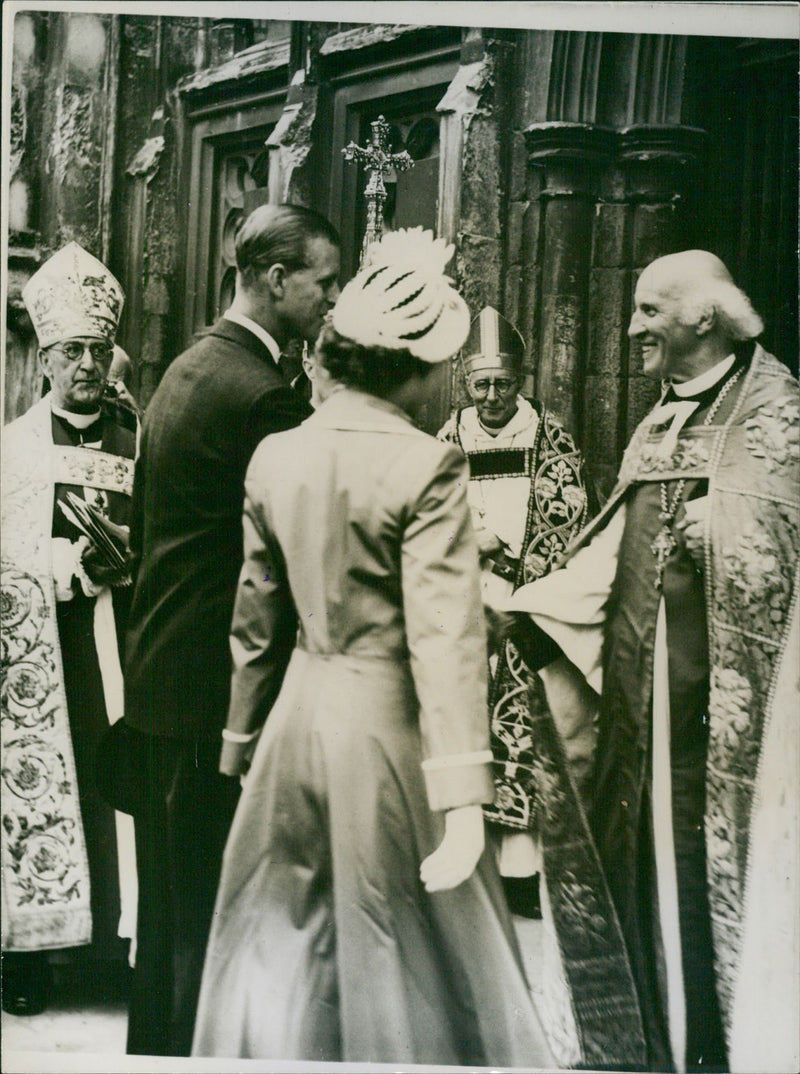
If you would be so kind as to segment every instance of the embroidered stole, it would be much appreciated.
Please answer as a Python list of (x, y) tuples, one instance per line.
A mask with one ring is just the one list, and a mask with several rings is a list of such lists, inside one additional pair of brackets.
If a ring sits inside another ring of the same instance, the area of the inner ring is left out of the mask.
[(3, 942), (7, 950), (32, 950), (80, 945), (91, 941), (89, 873), (79, 803), (56, 619), (56, 604), (51, 565), (51, 539), (54, 486), (57, 481), (131, 494), (134, 461), (94, 450), (53, 447), (48, 396), (4, 430), (2, 470), (2, 556), (3, 676), (0, 719), (3, 751), (2, 848)]
[[(570, 775), (564, 747), (549, 708), (541, 677), (530, 673), (512, 642), (504, 641), (490, 688), (491, 739), (494, 758), (496, 797), (493, 805), (485, 808), (487, 818), (507, 828), (537, 832), (541, 840), (546, 887), (543, 896), (554, 925), (559, 961), (569, 988), (559, 988), (560, 973), (551, 965), (542, 1000), (547, 1005), (548, 1037), (567, 1063), (571, 1057), (590, 1067), (605, 1067), (645, 1060), (644, 1038), (635, 990), (619, 924), (591, 836), (580, 795)], [(570, 434), (545, 411), (541, 416), (533, 447), (468, 453), (472, 480), (498, 480), (523, 473), (531, 478), (527, 518), (515, 588), (546, 575), (562, 558), (587, 521), (588, 509), (581, 458)]]
[[(779, 672), (787, 660), (797, 668), (797, 653), (787, 652), (787, 642), (798, 612), (797, 574), (800, 519), (798, 427), (800, 423), (797, 384), (781, 364), (758, 347), (729, 415), (722, 425), (683, 427), (674, 438), (647, 419), (637, 429), (623, 459), (617, 486), (601, 515), (614, 511), (632, 483), (702, 479), (708, 480), (703, 569), (709, 637), (710, 686), (705, 821), (709, 894), (717, 984), (724, 1027), (729, 1043), (737, 1028), (731, 1015), (743, 983), (738, 969), (746, 939), (764, 928), (768, 935), (776, 923), (749, 910), (747, 895), (753, 883), (752, 864), (760, 850), (751, 843), (751, 830), (770, 794), (770, 775), (760, 763), (767, 734), (785, 734), (788, 720), (797, 749), (797, 712), (778, 711), (775, 702)], [(783, 810), (797, 835), (797, 796), (795, 787), (793, 808)], [(785, 870), (796, 878), (798, 864), (796, 848), (793, 860), (785, 862)], [(575, 549), (590, 538), (585, 530)]]

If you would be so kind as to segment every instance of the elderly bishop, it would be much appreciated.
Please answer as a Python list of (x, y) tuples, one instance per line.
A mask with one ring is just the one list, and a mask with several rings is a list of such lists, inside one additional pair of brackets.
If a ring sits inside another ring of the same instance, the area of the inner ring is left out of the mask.
[[(102, 402), (124, 296), (118, 282), (98, 260), (72, 241), (49, 259), (27, 283), (22, 297), (37, 333), (40, 365), (50, 384), (49, 393), (3, 431), (2, 602), (3, 616), (2, 781), (3, 1008), (17, 1014), (32, 1014), (46, 1006), (53, 961), (79, 963), (87, 975), (126, 957), (126, 937), (134, 936), (135, 880), (131, 818), (114, 812), (100, 797), (95, 782), (95, 754), (104, 731), (121, 715), (122, 691), (118, 638), (127, 595), (124, 551), (136, 434), (118, 423)], [(116, 540), (122, 563), (113, 566), (87, 533), (87, 517)]]
[[(616, 488), (599, 516), (575, 544), (564, 567), (516, 591), (508, 606), (524, 613), (514, 636), (532, 664), (549, 662), (554, 641), (601, 693), (596, 757), (588, 786), (588, 817), (616, 915), (598, 913), (600, 888), (573, 855), (571, 834), (565, 830), (551, 855), (571, 884), (571, 921), (583, 922), (582, 934), (562, 926), (559, 946), (565, 962), (579, 967), (572, 998), (587, 980), (586, 944), (593, 932), (604, 940), (616, 916), (631, 965), (641, 1031), (606, 1002), (604, 1024), (588, 1026), (579, 1003), (575, 1005), (590, 1066), (603, 1064), (597, 1034), (612, 1035), (624, 1069), (796, 1071), (800, 1054), (800, 796), (798, 673), (799, 403), (797, 379), (756, 341), (764, 325), (724, 264), (709, 251), (688, 250), (658, 258), (641, 273), (628, 335), (641, 347), (644, 374), (663, 381), (662, 398), (637, 429), (624, 456)], [(540, 633), (549, 639), (535, 659)]]
[[(520, 586), (545, 575), (586, 523), (588, 510), (583, 461), (574, 441), (559, 419), (539, 402), (520, 394), (525, 343), (516, 328), (489, 305), (474, 320), (462, 356), (466, 385), (472, 404), (456, 412), (438, 436), (459, 445), (467, 456), (470, 474), (468, 498), (480, 550), (484, 605), (497, 609)], [(511, 640), (495, 638), (489, 704), (496, 790), (495, 801), (485, 812), (500, 836), (500, 868), (510, 907), (517, 918), (539, 918), (539, 834), (536, 778), (539, 744), (527, 693), (528, 672)], [(572, 683), (560, 681), (547, 699), (557, 706), (571, 695)], [(582, 748), (592, 748), (590, 735)]]

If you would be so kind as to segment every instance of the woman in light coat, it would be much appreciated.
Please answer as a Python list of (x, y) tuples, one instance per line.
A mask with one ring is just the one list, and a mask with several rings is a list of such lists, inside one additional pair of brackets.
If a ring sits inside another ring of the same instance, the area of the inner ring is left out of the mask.
[(194, 1043), (194, 1054), (292, 1060), (548, 1066), (551, 1060), (523, 977), (492, 855), (485, 846), (481, 806), (493, 797), (486, 709), (486, 644), (476, 549), (466, 502), (467, 470), (462, 454), (416, 429), (408, 415), (423, 398), (430, 369), (460, 348), (469, 327), (466, 307), (442, 272), (452, 249), (419, 230), (393, 233), (374, 251), (372, 264), (347, 285), (316, 347), (316, 376), (324, 401), (302, 427), (261, 442), (247, 474), (244, 524), (245, 554), (231, 630), (235, 669), (221, 767), (230, 775), (242, 774), (257, 742), (228, 844), (206, 961)]

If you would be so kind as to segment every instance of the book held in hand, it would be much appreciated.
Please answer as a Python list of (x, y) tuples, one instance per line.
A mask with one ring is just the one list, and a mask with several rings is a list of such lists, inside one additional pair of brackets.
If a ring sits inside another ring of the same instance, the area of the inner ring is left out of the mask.
[(58, 504), (66, 519), (93, 543), (107, 567), (122, 572), (126, 571), (128, 540), (128, 528), (113, 523), (95, 508), (70, 490), (66, 494), (66, 502), (60, 499)]

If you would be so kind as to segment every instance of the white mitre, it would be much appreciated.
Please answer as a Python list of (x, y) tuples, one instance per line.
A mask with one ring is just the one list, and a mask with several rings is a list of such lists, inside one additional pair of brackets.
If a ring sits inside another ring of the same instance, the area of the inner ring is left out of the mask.
[(22, 290), (22, 299), (31, 318), (40, 346), (44, 348), (71, 338), (89, 336), (114, 339), (124, 303), (124, 294), (118, 281), (104, 265), (75, 242), (70, 242), (51, 257), (31, 278)]

